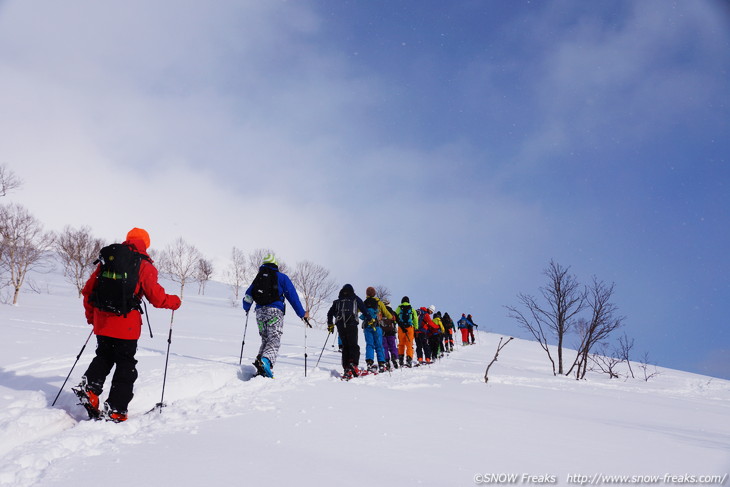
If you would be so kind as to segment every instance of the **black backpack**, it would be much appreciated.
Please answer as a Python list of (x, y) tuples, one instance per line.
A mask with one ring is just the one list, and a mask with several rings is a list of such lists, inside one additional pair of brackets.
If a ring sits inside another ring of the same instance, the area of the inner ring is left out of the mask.
[(389, 313), (390, 312), (394, 319), (390, 319), (383, 317), (381, 321), (381, 326), (384, 332), (391, 333), (395, 333), (396, 329), (396, 319), (395, 312), (389, 306), (385, 306)]
[(337, 308), (336, 323), (343, 325), (358, 325), (357, 311), (358, 305), (356, 297), (345, 297), (337, 300)]
[(262, 306), (267, 306), (281, 299), (281, 294), (279, 290), (278, 279), (278, 270), (267, 267), (261, 267), (252, 284), (252, 297), (256, 304)]
[(141, 298), (135, 294), (139, 279), (139, 271), (142, 259), (150, 258), (133, 250), (130, 246), (123, 244), (112, 244), (101, 249), (99, 257), (94, 263), (100, 265), (98, 277), (89, 298), (90, 304), (100, 310), (113, 313), (119, 316), (125, 316), (132, 310), (140, 310)]
[(397, 316), (397, 320), (400, 326), (407, 328), (413, 325), (412, 320), (413, 322), (412, 315), (412, 308), (409, 304), (405, 306), (401, 305), (399, 315)]

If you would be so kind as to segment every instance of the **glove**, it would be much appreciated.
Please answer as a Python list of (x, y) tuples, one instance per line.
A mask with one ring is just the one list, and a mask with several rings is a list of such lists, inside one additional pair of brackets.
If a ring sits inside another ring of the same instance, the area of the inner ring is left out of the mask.
[(327, 328), (327, 329), (329, 333), (333, 333), (334, 331), (334, 324), (329, 324)]
[(169, 295), (169, 309), (173, 310), (177, 310), (181, 305), (181, 301), (179, 297), (175, 295)]

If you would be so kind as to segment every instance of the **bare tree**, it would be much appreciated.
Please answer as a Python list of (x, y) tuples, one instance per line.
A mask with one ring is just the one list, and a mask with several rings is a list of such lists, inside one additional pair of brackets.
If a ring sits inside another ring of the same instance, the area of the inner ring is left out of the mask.
[(232, 249), (231, 257), (231, 261), (225, 273), (225, 278), (232, 290), (234, 295), (233, 301), (234, 305), (238, 303), (241, 291), (241, 287), (250, 280), (249, 276), (246, 256), (242, 250), (234, 246)]
[(161, 271), (171, 280), (180, 284), (180, 297), (182, 300), (185, 284), (189, 281), (193, 280), (195, 277), (199, 260), (202, 258), (200, 251), (194, 246), (187, 243), (184, 239), (180, 237), (172, 244), (167, 246), (160, 256), (159, 262)]
[[(260, 266), (261, 266), (266, 255), (269, 254), (277, 255), (273, 250), (266, 248), (259, 248), (249, 254), (247, 264), (249, 276), (253, 279), (256, 275)], [(287, 264), (283, 261), (277, 258), (279, 271), (289, 275), (289, 270)]]
[(491, 367), (498, 359), (498, 356), (501, 351), (509, 342), (513, 340), (513, 337), (510, 337), (506, 342), (502, 343), (504, 337), (500, 337), (500, 340), (494, 356), (492, 360), (488, 365), (486, 369), (484, 379), (486, 384), (488, 381), (488, 374)]
[(542, 314), (538, 312), (539, 306), (532, 296), (519, 293), (518, 298), (523, 307), (527, 309), (527, 314), (523, 312), (515, 306), (506, 306), (509, 312), (509, 317), (517, 321), (519, 326), (527, 330), (538, 342), (541, 347), (546, 353), (551, 363), (553, 374), (556, 375), (556, 371), (555, 362), (550, 351), (549, 341), (546, 333), (547, 325), (544, 320)]
[(607, 339), (610, 334), (622, 325), (625, 318), (616, 314), (618, 310), (617, 306), (611, 302), (615, 286), (613, 283), (608, 285), (594, 276), (593, 280), (586, 293), (586, 302), (592, 313), (590, 321), (578, 320), (578, 330), (581, 341), (576, 357), (573, 364), (565, 375), (569, 375), (576, 366), (576, 379), (582, 379), (586, 376), (589, 354), (595, 345)]
[(0, 197), (5, 196), (11, 191), (18, 188), (22, 185), (22, 181), (9, 169), (7, 168), (5, 164), (0, 164)]
[(611, 378), (619, 378), (618, 367), (623, 361), (615, 349), (611, 352), (608, 351), (604, 345), (594, 354), (590, 355), (590, 359), (597, 365), (600, 371), (606, 374)]
[(310, 320), (318, 323), (317, 315), (322, 306), (336, 290), (336, 285), (334, 281), (329, 278), (330, 271), (320, 265), (307, 261), (297, 263), (296, 268), (292, 276), (292, 282), (298, 290), (304, 302), (304, 307), (310, 314)]
[(212, 261), (204, 258), (200, 258), (197, 267), (196, 271), (195, 278), (199, 285), (198, 294), (205, 294), (205, 287), (208, 281), (210, 281), (213, 275), (214, 270)]
[(14, 290), (12, 304), (17, 304), (20, 291), (25, 281), (28, 271), (38, 267), (42, 264), (46, 253), (52, 245), (54, 238), (52, 233), (44, 231), (40, 222), (34, 217), (21, 205), (12, 204), (7, 206), (0, 206), (0, 245), (3, 249), (0, 253), (0, 267), (8, 273), (10, 283)]
[(104, 246), (103, 240), (93, 237), (90, 228), (85, 226), (78, 229), (67, 226), (57, 236), (54, 243), (54, 247), (63, 265), (64, 275), (70, 283), (75, 286), (80, 298), (83, 287), (94, 269), (93, 262), (98, 258), (100, 249)]
[[(639, 363), (639, 367), (643, 370), (644, 380), (648, 382), (651, 379), (659, 374), (655, 364), (651, 363), (649, 359), (649, 355), (646, 351)], [(653, 367), (653, 372), (649, 371), (650, 367)]]
[(375, 286), (376, 296), (382, 301), (390, 300), (392, 295), (391, 292), (388, 287), (387, 287), (383, 285), (377, 285), (379, 286)]
[[(563, 345), (566, 336), (575, 323), (578, 313), (584, 309), (586, 297), (585, 291), (581, 289), (576, 277), (568, 273), (569, 269), (551, 260), (549, 266), (543, 271), (548, 280), (547, 286), (539, 288), (546, 304), (541, 306), (532, 296), (522, 294), (518, 295), (519, 299), (528, 310), (529, 314), (523, 314), (514, 307), (506, 307), (510, 312), (509, 316), (517, 320), (520, 325), (527, 330), (539, 341), (541, 346), (547, 353), (553, 367), (553, 373), (562, 375), (564, 371), (563, 360)], [(558, 367), (556, 373), (555, 362), (550, 354), (546, 331), (550, 332), (557, 341), (557, 357)]]
[(629, 339), (625, 332), (619, 339), (618, 351), (622, 360), (626, 362), (631, 376), (632, 378), (636, 378), (635, 377), (631, 364), (631, 360), (630, 358), (631, 352), (634, 346), (634, 339)]

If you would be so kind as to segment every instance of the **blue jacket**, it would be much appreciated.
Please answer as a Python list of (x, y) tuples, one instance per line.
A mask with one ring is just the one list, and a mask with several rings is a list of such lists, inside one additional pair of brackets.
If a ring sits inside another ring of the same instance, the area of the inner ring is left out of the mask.
[[(282, 272), (278, 272), (278, 267), (271, 264), (263, 264), (260, 268), (267, 268), (277, 270), (278, 286), (280, 295), (280, 299), (270, 304), (265, 307), (273, 307), (282, 310), (285, 314), (286, 310), (284, 298), (289, 301), (297, 315), (301, 318), (305, 316), (305, 311), (300, 301), (299, 297), (293, 284), (288, 276)], [(248, 313), (253, 303), (253, 299), (251, 295), (253, 282), (246, 291), (243, 301), (243, 309)], [(257, 304), (256, 309), (263, 307)]]

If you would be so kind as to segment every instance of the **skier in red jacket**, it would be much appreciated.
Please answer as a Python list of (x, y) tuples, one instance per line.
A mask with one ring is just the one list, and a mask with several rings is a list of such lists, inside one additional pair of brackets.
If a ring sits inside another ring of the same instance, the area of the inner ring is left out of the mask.
[[(95, 419), (103, 418), (115, 422), (125, 421), (127, 417), (127, 407), (133, 396), (133, 384), (137, 378), (136, 359), (137, 342), (141, 334), (142, 321), (139, 303), (144, 296), (154, 307), (175, 310), (180, 307), (181, 301), (178, 296), (167, 294), (164, 289), (158, 282), (158, 272), (147, 252), (150, 242), (149, 234), (144, 229), (134, 228), (128, 232), (126, 240), (122, 245), (128, 247), (139, 260), (138, 278), (134, 291), (137, 306), (123, 315), (99, 309), (95, 293), (103, 264), (99, 264), (82, 290), (83, 300), (87, 323), (93, 325), (94, 333), (97, 337), (96, 355), (84, 375), (80, 384), (74, 390), (91, 417)], [(99, 410), (99, 400), (106, 378), (114, 366), (116, 366), (107, 400), (104, 404), (104, 411)]]

